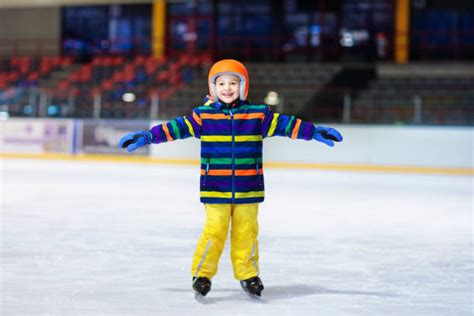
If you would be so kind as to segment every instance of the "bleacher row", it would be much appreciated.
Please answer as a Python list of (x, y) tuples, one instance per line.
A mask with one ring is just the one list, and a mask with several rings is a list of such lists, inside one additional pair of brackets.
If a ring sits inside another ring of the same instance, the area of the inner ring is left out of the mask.
[[(324, 87), (340, 69), (340, 65), (332, 64), (308, 63), (294, 63), (290, 64), (272, 63), (245, 63), (250, 77), (250, 86), (248, 99), (252, 102), (263, 104), (269, 91), (276, 91), (279, 95), (285, 113), (292, 114), (296, 114), (309, 104), (314, 95)], [(201, 101), (208, 90), (207, 83), (207, 69), (205, 71), (196, 74), (199, 76), (184, 89), (177, 92), (175, 96), (169, 100), (165, 115), (166, 116), (172, 117), (174, 113), (183, 113), (183, 111), (189, 111), (196, 103)]]
[[(138, 56), (130, 60), (119, 56), (96, 57), (90, 63), (82, 64), (73, 64), (70, 59), (52, 58), (53, 63), (47, 63), (51, 59), (47, 57), (37, 60), (33, 60), (29, 58), (15, 57), (1, 63), (0, 78), (0, 89), (15, 88), (17, 93), (8, 93), (8, 98), (0, 94), (0, 104), (7, 105), (11, 116), (30, 116), (37, 113), (31, 113), (31, 103), (40, 103), (40, 95), (46, 95), (48, 104), (54, 105), (59, 109), (53, 116), (89, 118), (93, 116), (95, 99), (99, 96), (101, 107), (100, 116), (104, 118), (148, 118), (150, 113), (150, 106), (152, 95), (158, 95), (161, 101), (165, 102), (186, 84), (192, 81), (196, 71), (200, 71), (201, 65), (208, 65), (210, 61), (208, 55), (190, 57), (184, 56), (173, 59)], [(123, 94), (127, 92), (135, 94), (135, 100), (132, 104), (123, 100)], [(25, 113), (25, 104), (28, 109)]]
[[(437, 125), (472, 125), (474, 121), (474, 74), (470, 76), (451, 77), (426, 75), (414, 75), (410, 77), (390, 76), (383, 76), (369, 82), (368, 88), (360, 93), (354, 102), (353, 122), (369, 123), (376, 119), (379, 123), (412, 122), (417, 119), (419, 123)], [(419, 119), (415, 117), (415, 106), (420, 106)]]
[[(7, 110), (11, 116), (36, 116), (40, 115), (87, 118), (94, 117), (94, 105), (100, 102), (100, 118), (135, 119), (149, 118), (153, 98), (159, 96), (159, 119), (167, 119), (190, 112), (192, 108), (200, 104), (207, 93), (207, 72), (212, 61), (208, 55), (198, 56), (181, 56), (173, 59), (139, 56), (129, 59), (118, 56), (95, 57), (90, 63), (76, 64), (69, 57), (45, 57), (37, 59), (26, 57), (15, 57), (0, 61), (0, 111)], [(464, 71), (454, 71), (445, 65), (448, 76), (443, 76), (440, 67), (412, 66), (416, 71), (411, 71), (410, 66), (396, 67), (392, 65), (388, 67), (379, 67), (377, 77), (368, 81), (366, 87), (359, 91), (349, 91), (352, 97), (350, 123), (388, 123), (470, 125), (474, 124), (474, 72), (463, 66)], [(341, 93), (334, 85), (334, 79), (344, 66), (340, 64), (322, 63), (246, 63), (251, 78), (249, 98), (252, 102), (263, 103), (269, 91), (278, 91), (284, 113), (299, 115), (315, 112), (314, 117), (305, 117), (314, 121), (343, 121), (342, 101), (347, 93), (346, 86)], [(324, 104), (326, 99), (315, 97), (320, 93), (329, 93), (339, 106)], [(123, 101), (124, 92), (135, 93), (135, 100), (131, 102)], [(48, 105), (55, 105), (58, 109), (50, 112)]]
[(15, 56), (10, 59), (0, 60), (0, 89), (5, 89), (10, 86), (27, 87), (37, 87), (40, 79), (47, 79), (53, 71), (57, 71), (61, 69), (65, 69), (72, 64), (72, 58), (68, 57), (48, 57), (36, 58)]

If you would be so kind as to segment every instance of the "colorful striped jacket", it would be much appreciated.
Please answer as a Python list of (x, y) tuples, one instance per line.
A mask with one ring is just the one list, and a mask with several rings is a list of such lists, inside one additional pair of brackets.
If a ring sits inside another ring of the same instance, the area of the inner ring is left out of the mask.
[(268, 106), (251, 104), (246, 101), (237, 101), (232, 107), (218, 102), (213, 103), (209, 101), (205, 105), (194, 108), (192, 114), (177, 118), (166, 123), (155, 126), (150, 130), (152, 143), (159, 143), (188, 138), (193, 136), (201, 140), (201, 161), (200, 200), (204, 203), (236, 204), (257, 203), (264, 201), (264, 187), (262, 153), (262, 140), (267, 137), (278, 136), (285, 136), (295, 139), (311, 140), (315, 131), (313, 124), (294, 117), (272, 112)]

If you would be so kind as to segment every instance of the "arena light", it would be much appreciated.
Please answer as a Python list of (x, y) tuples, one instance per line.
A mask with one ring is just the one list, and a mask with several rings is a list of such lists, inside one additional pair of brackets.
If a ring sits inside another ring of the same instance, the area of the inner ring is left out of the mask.
[(59, 107), (56, 105), (49, 105), (47, 109), (47, 112), (49, 116), (54, 116), (58, 114), (59, 114)]
[(0, 111), (0, 121), (5, 121), (9, 119), (9, 112), (5, 111)]
[(25, 105), (24, 105), (23, 109), (23, 113), (27, 115), (31, 115), (33, 112), (33, 106), (28, 104), (27, 104)]
[(344, 32), (340, 40), (340, 42), (341, 46), (346, 47), (353, 47), (354, 45), (354, 38), (352, 34), (348, 32)]
[(266, 104), (270, 106), (276, 106), (280, 103), (280, 99), (278, 93), (274, 91), (269, 91), (267, 94), (267, 95), (264, 100), (265, 104)]
[(123, 101), (128, 103), (133, 102), (134, 102), (136, 98), (135, 94), (130, 92), (127, 92), (122, 95), (122, 99)]

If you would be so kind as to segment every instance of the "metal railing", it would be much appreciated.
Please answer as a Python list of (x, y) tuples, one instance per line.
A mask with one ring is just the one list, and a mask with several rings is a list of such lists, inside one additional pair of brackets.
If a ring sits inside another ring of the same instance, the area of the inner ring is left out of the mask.
[[(159, 94), (152, 94), (138, 102), (132, 98), (121, 102), (112, 104), (104, 99), (100, 93), (96, 93), (85, 99), (67, 91), (45, 90), (34, 88), (8, 88), (0, 92), (0, 117), (29, 117), (33, 118), (42, 117), (74, 117), (104, 119), (167, 119), (183, 115), (188, 109), (187, 105), (176, 106), (172, 99), (160, 100)], [(331, 103), (308, 104), (318, 116), (314, 120), (351, 124), (355, 123), (374, 124), (442, 125), (455, 125), (472, 126), (474, 122), (474, 104), (469, 104), (466, 98), (457, 98), (447, 95), (448, 103), (439, 97), (435, 99), (415, 94), (409, 99), (400, 99), (385, 105), (383, 99), (378, 102), (361, 102), (349, 92), (342, 94), (335, 95)], [(275, 105), (275, 110), (288, 114), (295, 114), (284, 103)]]

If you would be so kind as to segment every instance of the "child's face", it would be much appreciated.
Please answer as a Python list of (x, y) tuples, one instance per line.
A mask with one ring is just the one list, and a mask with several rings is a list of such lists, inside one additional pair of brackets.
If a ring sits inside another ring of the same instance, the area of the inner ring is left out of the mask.
[(222, 75), (217, 78), (215, 83), (217, 96), (221, 101), (225, 103), (230, 104), (237, 100), (239, 98), (240, 88), (240, 78), (234, 75), (228, 75)]

